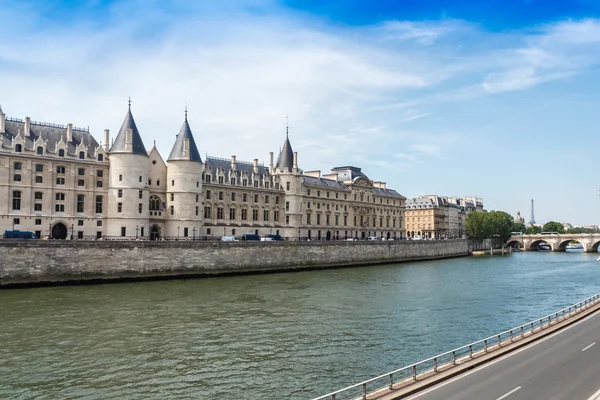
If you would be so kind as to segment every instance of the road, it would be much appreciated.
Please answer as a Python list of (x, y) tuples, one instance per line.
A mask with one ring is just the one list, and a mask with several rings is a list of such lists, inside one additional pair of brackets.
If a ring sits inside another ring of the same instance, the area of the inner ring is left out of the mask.
[(440, 384), (407, 398), (411, 400), (575, 400), (600, 400), (600, 313), (596, 312), (582, 320), (556, 333), (467, 373)]

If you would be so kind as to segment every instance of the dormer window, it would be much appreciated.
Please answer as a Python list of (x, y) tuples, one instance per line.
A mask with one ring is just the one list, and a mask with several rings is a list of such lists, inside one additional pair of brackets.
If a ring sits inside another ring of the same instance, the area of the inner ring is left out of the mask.
[(37, 155), (43, 155), (43, 147), (39, 146), (38, 148), (37, 146)]
[(58, 153), (59, 157), (63, 157), (65, 156), (65, 152), (64, 149), (60, 149)]
[(22, 145), (20, 144), (16, 144), (15, 147), (15, 151), (19, 153), (22, 152)]
[(98, 154), (98, 161), (103, 161), (104, 157), (103, 158), (103, 154)]
[(79, 151), (79, 159), (85, 159), (85, 152), (81, 151), (80, 153)]

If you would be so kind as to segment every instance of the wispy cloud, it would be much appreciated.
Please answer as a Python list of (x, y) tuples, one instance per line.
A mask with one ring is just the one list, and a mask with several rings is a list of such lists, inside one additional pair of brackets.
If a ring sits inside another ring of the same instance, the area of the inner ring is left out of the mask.
[(424, 113), (422, 114), (416, 115), (409, 117), (405, 118), (400, 122), (406, 122), (421, 118), (427, 116), (431, 114), (432, 113)]

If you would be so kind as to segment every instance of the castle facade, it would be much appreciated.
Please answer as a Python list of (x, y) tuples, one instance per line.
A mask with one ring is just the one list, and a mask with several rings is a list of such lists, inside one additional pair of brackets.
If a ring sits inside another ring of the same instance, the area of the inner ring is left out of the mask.
[(269, 166), (260, 165), (256, 158), (252, 162), (238, 161), (235, 155), (228, 158), (210, 157), (202, 158), (186, 114), (166, 161), (154, 145), (148, 152), (142, 140), (130, 106), (121, 127), (110, 147), (110, 131), (104, 130), (103, 145), (99, 144), (87, 129), (33, 121), (28, 117), (23, 119), (7, 118), (0, 107), (0, 230), (33, 231), (37, 236), (58, 239), (217, 239), (223, 236), (240, 236), (247, 233), (263, 235), (278, 234), (289, 240), (312, 239), (327, 240), (374, 236), (388, 238), (405, 238), (405, 230), (403, 225), (406, 198), (382, 182), (372, 181), (357, 166), (336, 167), (324, 175), (319, 171), (304, 171), (298, 167), (298, 153), (293, 152), (288, 133), (276, 162), (273, 153), (269, 153)]

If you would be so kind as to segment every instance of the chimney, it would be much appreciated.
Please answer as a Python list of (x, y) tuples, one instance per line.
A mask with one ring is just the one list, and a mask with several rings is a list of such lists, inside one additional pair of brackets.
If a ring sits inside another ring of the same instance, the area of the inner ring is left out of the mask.
[(256, 174), (258, 174), (258, 159), (254, 159), (253, 162), (253, 172)]
[(298, 154), (299, 153), (295, 152), (293, 154), (293, 171), (297, 171), (298, 169), (298, 165), (297, 160)]
[(188, 160), (190, 159), (190, 153), (189, 148), (190, 148), (189, 144), (190, 142), (189, 138), (185, 138), (184, 140), (183, 147), (183, 157)]
[(236, 157), (237, 156), (233, 155), (231, 157), (231, 169), (234, 171), (238, 170), (237, 169), (236, 161)]
[(110, 132), (108, 129), (107, 129), (105, 129), (104, 132), (104, 143), (103, 145), (105, 152), (109, 153)]
[(273, 160), (274, 158), (274, 154), (273, 152), (269, 152), (269, 172), (272, 176), (274, 172), (274, 164)]
[(30, 117), (26, 117), (25, 119), (24, 130), (24, 135), (25, 137), (29, 137), (30, 135), (30, 126), (31, 120), (30, 122)]
[(133, 151), (132, 146), (132, 129), (126, 129), (125, 148), (126, 151)]
[(0, 133), (6, 133), (5, 128), (5, 115), (3, 112), (1, 106), (0, 109)]
[(73, 137), (72, 130), (73, 126), (70, 122), (67, 126), (67, 143), (69, 143), (73, 141)]

